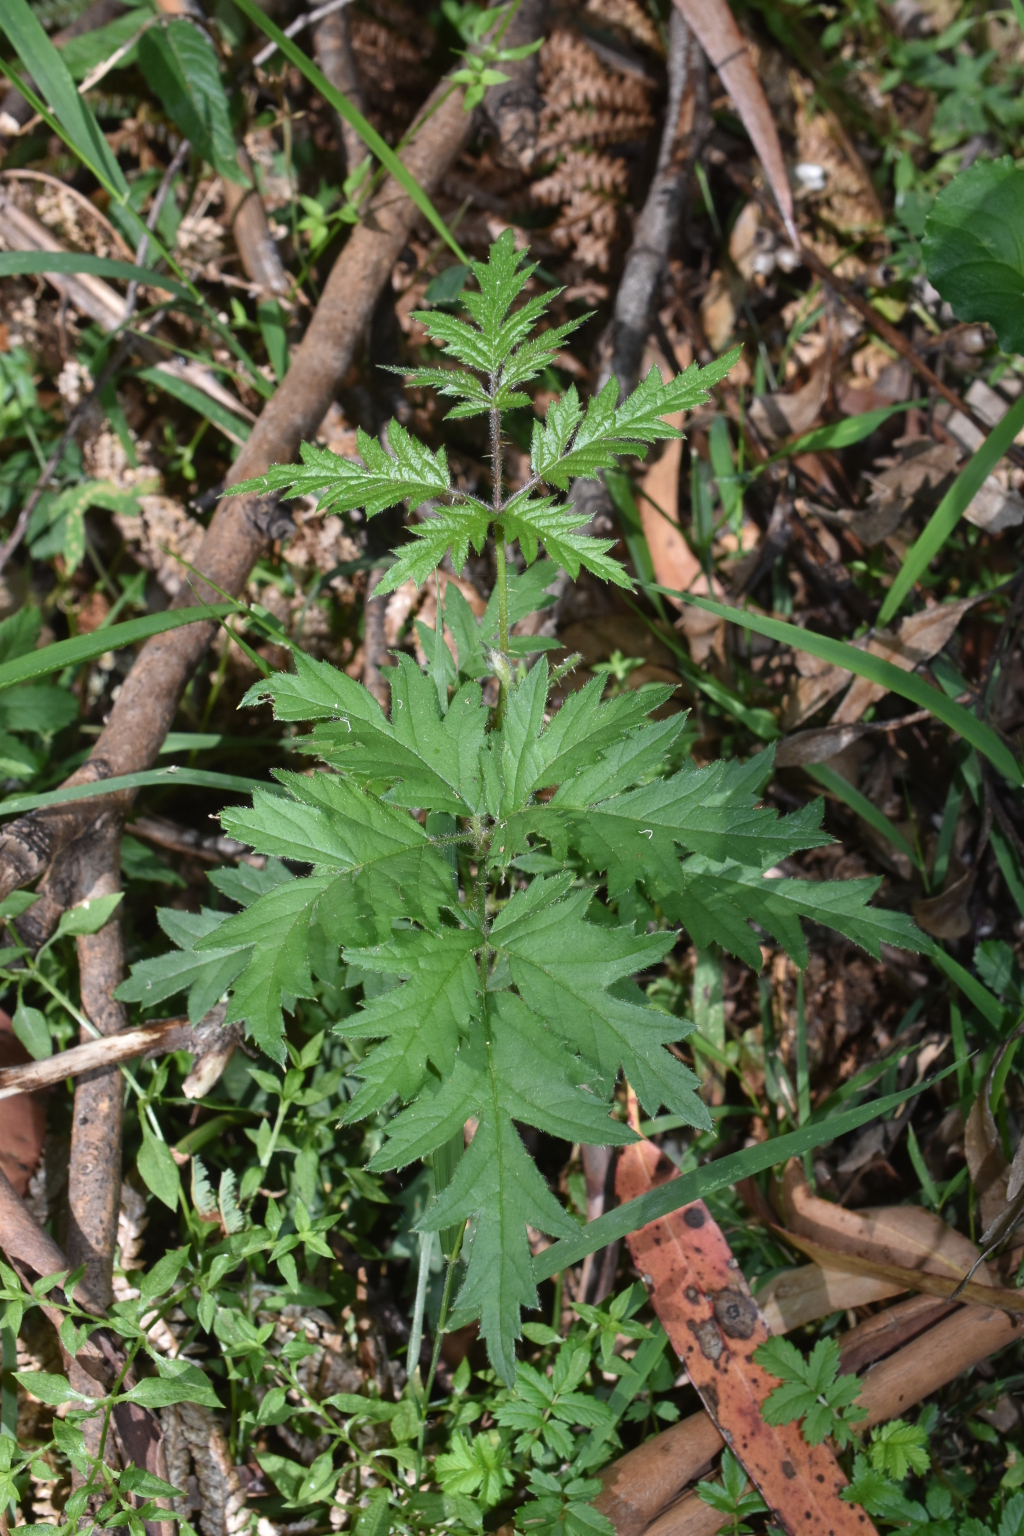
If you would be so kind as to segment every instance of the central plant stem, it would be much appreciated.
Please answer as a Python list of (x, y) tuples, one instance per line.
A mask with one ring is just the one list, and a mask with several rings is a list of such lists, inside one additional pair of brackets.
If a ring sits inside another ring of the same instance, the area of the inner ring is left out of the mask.
[[(498, 596), (499, 651), (507, 673), (509, 638), (507, 569), (504, 527), (500, 520), (502, 508), (502, 468), (500, 410), (493, 405), (490, 411), (490, 426), (492, 473), (492, 505), (495, 519), (494, 528), (496, 571), (496, 588)], [(499, 726), (503, 719), (508, 687), (505, 676), (499, 676), (499, 698), (496, 721)], [(495, 398), (498, 385), (498, 375), (493, 373), (490, 377), (491, 397)]]

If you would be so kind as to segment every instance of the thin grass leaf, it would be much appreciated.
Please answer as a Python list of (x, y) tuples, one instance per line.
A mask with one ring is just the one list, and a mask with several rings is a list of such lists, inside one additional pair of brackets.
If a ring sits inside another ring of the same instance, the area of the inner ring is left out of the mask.
[(132, 645), (185, 624), (222, 619), (234, 612), (234, 607), (227, 605), (193, 607), (162, 612), (97, 630), (91, 633), (55, 643), (12, 659), (0, 666), (0, 691), (39, 677), (93, 660), (106, 653)]
[(178, 375), (156, 367), (151, 367), (139, 371), (136, 377), (162, 390), (190, 408), (203, 418), (208, 419), (236, 443), (243, 444), (251, 434), (251, 426), (220, 402)]
[(560, 1240), (537, 1256), (533, 1262), (534, 1281), (539, 1283), (596, 1251), (676, 1209), (752, 1175), (832, 1141), (896, 1109), (918, 1093), (926, 1091), (955, 1070), (955, 1063), (926, 1082), (828, 1119), (827, 1123), (813, 1124), (721, 1158), (704, 1167), (671, 1180), (586, 1225), (577, 1236)]
[(59, 789), (35, 795), (18, 795), (0, 801), (0, 815), (19, 815), (48, 806), (146, 787), (169, 787), (184, 786), (213, 789), (225, 792), (249, 794), (258, 789), (274, 792), (274, 786), (249, 778), (209, 771), (170, 766), (163, 769), (154, 769)]
[(924, 951), (933, 961), (961, 991), (989, 1023), (1000, 1033), (1004, 1031), (1011, 1016), (995, 996), (975, 977), (956, 961), (938, 944)]
[(251, 22), (261, 30), (275, 43), (283, 55), (302, 72), (317, 91), (355, 131), (390, 174), (404, 189), (461, 263), (469, 266), (469, 259), (456, 240), (430, 198), (390, 146), (344, 95), (333, 86), (300, 48), (260, 10), (253, 0), (237, 0), (238, 6)]
[(915, 868), (923, 868), (920, 856), (890, 819), (836, 770), (822, 764), (807, 764), (804, 769), (808, 774), (845, 804), (909, 859)]
[[(974, 497), (1024, 425), (1024, 394), (1022, 394), (973, 455), (946, 494), (919, 537), (908, 551), (901, 568), (883, 603), (877, 622), (883, 628), (892, 619), (915, 584), (941, 550)], [(1013, 782), (1021, 783), (1019, 775)]]
[(1011, 752), (992, 728), (919, 677), (865, 651), (785, 622), (753, 614), (710, 599), (656, 585), (653, 590), (689, 603), (739, 626), (789, 645), (876, 683), (927, 710), (989, 759), (1012, 784), (1024, 785), (1024, 773)]
[(109, 193), (128, 207), (129, 189), (123, 172), (92, 112), (78, 91), (66, 64), (25, 0), (5, 0), (0, 15), (0, 25), (59, 122), (68, 145), (93, 172)]
[(81, 273), (128, 282), (134, 281), (163, 290), (190, 301), (195, 297), (189, 289), (174, 279), (146, 268), (140, 268), (129, 262), (72, 251), (0, 251), (0, 277), (44, 273)]
[(801, 454), (846, 447), (864, 440), (893, 416), (920, 404), (915, 399), (888, 407), (847, 417), (840, 421), (816, 429), (799, 438), (759, 466), (756, 473), (780, 460)]

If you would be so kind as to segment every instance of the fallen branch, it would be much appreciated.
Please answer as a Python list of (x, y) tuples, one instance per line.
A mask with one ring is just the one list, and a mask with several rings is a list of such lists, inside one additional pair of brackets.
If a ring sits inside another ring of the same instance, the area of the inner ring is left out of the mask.
[[(108, 1064), (83, 1075), (75, 1087), (68, 1180), (67, 1257), (73, 1268), (83, 1264), (89, 1293), (106, 1309), (113, 1299), (112, 1275), (121, 1184), (124, 1101), (121, 1076), (115, 1065)], [(124, 974), (124, 947), (119, 909), (97, 933), (77, 936), (82, 1010), (103, 1036), (112, 1036), (127, 1026), (127, 1008), (112, 997)], [(98, 898), (120, 891), (120, 819), (108, 817), (101, 837), (93, 842), (91, 867), (84, 869), (78, 899)], [(83, 1041), (89, 1038), (83, 1027)]]
[[(263, 472), (271, 463), (292, 458), (301, 440), (313, 436), (363, 336), (375, 303), (419, 214), (413, 201), (389, 177), (371, 201), (363, 223), (356, 227), (329, 275), (323, 295), (287, 376), (266, 406), (230, 473), (231, 483)], [(122, 687), (107, 724), (88, 761), (67, 781), (68, 785), (94, 782), (151, 766), (171, 725), (185, 684), (213, 638), (215, 626), (196, 623), (145, 645)], [(222, 499), (197, 556), (197, 568), (221, 588), (237, 595), (268, 540), (291, 531), (291, 521), (268, 499), (251, 495)], [(96, 812), (95, 800), (28, 814), (7, 826), (0, 835), (0, 897), (41, 875), (61, 850), (80, 835)], [(469, 137), (473, 118), (462, 111), (462, 93), (443, 83), (425, 107), (423, 124), (403, 153), (404, 164), (430, 193)], [(201, 590), (184, 594), (184, 603), (203, 599)], [(130, 804), (131, 795), (117, 796), (118, 805)]]
[(50, 1087), (69, 1078), (135, 1058), (162, 1055), (181, 1049), (192, 1050), (192, 1028), (186, 1016), (179, 1016), (95, 1040), (90, 1040), (41, 1060), (0, 1070), (0, 1100)]
[(219, 1064), (221, 1072), (239, 1039), (239, 1031), (222, 1023), (226, 1006), (220, 1005), (197, 1024), (193, 1026), (185, 1014), (82, 1043), (42, 1060), (0, 1070), (0, 1100), (52, 1086), (69, 1078), (139, 1057), (149, 1059), (181, 1050), (190, 1052), (194, 1058), (193, 1068), (183, 1086), (185, 1097), (201, 1098), (208, 1087), (201, 1092), (195, 1090), (200, 1076), (206, 1081), (213, 1065)]
[[(343, 0), (343, 5), (322, 16), (315, 26), (313, 33), (314, 50), (317, 64), (327, 80), (365, 117), (364, 105), (350, 45), (348, 18), (343, 7), (349, 0)], [(343, 148), (346, 175), (351, 175), (367, 156), (368, 150), (352, 125), (338, 113), (334, 113), (335, 128)], [(269, 43), (262, 53), (274, 52), (274, 45)]]

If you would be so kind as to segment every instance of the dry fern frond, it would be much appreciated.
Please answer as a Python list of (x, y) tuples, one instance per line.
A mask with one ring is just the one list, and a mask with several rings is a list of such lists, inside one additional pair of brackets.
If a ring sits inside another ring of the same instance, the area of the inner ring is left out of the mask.
[(606, 271), (618, 229), (619, 209), (629, 184), (625, 162), (601, 152), (611, 146), (646, 136), (653, 124), (648, 83), (632, 74), (624, 75), (606, 66), (577, 34), (564, 27), (556, 29), (545, 43), (540, 56), (539, 84), (544, 101), (536, 162), (548, 167), (547, 173), (530, 188), (535, 202), (560, 210), (549, 234), (555, 245), (571, 253), (584, 268)]
[(661, 37), (648, 11), (636, 0), (587, 0), (585, 8), (587, 16), (607, 25), (619, 28), (643, 46), (659, 53), (663, 52)]

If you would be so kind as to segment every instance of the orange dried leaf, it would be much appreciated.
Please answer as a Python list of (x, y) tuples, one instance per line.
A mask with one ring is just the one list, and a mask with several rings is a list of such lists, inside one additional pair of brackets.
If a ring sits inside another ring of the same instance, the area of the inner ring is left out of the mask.
[[(755, 1350), (772, 1335), (726, 1240), (702, 1201), (696, 1201), (640, 1229), (628, 1238), (631, 1255), (650, 1292), (652, 1304), (707, 1411), (786, 1532), (810, 1536), (864, 1536), (874, 1528), (862, 1510), (840, 1499), (847, 1481), (827, 1445), (808, 1446), (796, 1424), (773, 1427), (765, 1424), (761, 1406), (777, 1382), (751, 1361)], [(619, 1162), (615, 1187), (621, 1201), (636, 1198), (658, 1184), (658, 1150), (646, 1141), (627, 1147)]]

